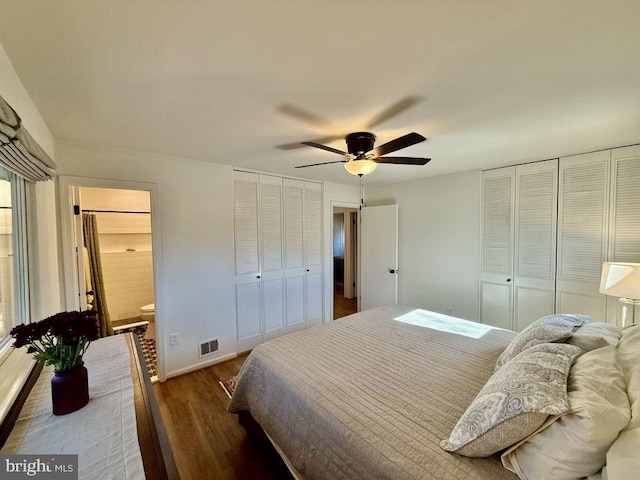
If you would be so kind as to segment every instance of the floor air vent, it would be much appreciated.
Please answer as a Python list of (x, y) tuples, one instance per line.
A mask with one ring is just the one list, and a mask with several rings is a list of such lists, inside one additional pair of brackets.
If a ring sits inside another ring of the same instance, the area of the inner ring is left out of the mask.
[(204, 357), (209, 355), (217, 351), (219, 347), (218, 342), (218, 338), (213, 339), (202, 342), (200, 342), (199, 347), (199, 356)]

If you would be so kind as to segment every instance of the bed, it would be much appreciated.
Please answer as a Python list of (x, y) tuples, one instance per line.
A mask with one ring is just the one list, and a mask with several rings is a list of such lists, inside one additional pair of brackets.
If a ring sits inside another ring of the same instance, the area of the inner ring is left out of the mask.
[[(526, 355), (539, 349), (556, 350), (567, 352), (564, 372), (552, 365), (556, 375), (565, 376), (564, 392), (567, 397), (569, 369), (580, 355), (596, 366), (603, 363), (600, 358), (590, 359), (577, 345), (563, 345), (581, 325), (569, 324), (569, 333), (554, 339), (542, 338), (537, 346), (513, 332), (426, 311), (400, 306), (385, 306), (345, 317), (335, 322), (298, 332), (270, 341), (255, 348), (244, 363), (228, 411), (254, 419), (274, 445), (295, 478), (311, 480), (336, 479), (487, 479), (552, 478), (547, 471), (531, 477), (520, 471), (517, 463), (540, 465), (554, 455), (548, 451), (528, 455), (536, 447), (535, 440), (546, 435), (556, 435), (564, 416), (542, 416), (548, 420), (519, 443), (521, 447), (509, 456), (503, 451), (481, 458), (472, 458), (443, 450), (439, 444), (451, 434), (498, 373), (497, 360), (506, 362), (505, 354), (516, 355), (516, 348), (528, 349)], [(639, 391), (627, 397), (626, 386), (621, 394), (623, 405), (616, 409), (598, 407), (599, 411), (618, 411), (616, 422), (603, 421), (615, 426), (609, 434), (611, 444), (623, 427), (629, 431), (635, 449), (639, 445), (640, 426), (629, 422), (632, 400), (640, 411)], [(601, 470), (608, 445), (594, 453), (588, 447), (583, 450), (588, 458), (603, 457), (592, 478), (603, 478)], [(618, 473), (632, 471), (624, 462), (613, 467)], [(631, 349), (640, 355), (640, 331)], [(511, 472), (502, 465), (500, 452), (508, 457)], [(585, 415), (579, 409), (570, 413), (581, 422)], [(639, 363), (635, 353), (631, 365)], [(609, 384), (605, 390), (617, 391)], [(574, 448), (583, 448), (577, 440)], [(617, 346), (610, 346), (616, 356)], [(618, 450), (630, 451), (627, 445)], [(508, 364), (518, 363), (520, 356)], [(609, 344), (596, 342), (598, 347)]]

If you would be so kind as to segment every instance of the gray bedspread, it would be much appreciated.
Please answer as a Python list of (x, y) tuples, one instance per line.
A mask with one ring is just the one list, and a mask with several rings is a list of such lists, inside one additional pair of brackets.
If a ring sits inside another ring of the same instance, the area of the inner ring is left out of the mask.
[(232, 413), (247, 409), (280, 448), (300, 475), (308, 480), (367, 479), (514, 479), (518, 477), (503, 468), (497, 456), (484, 459), (472, 459), (445, 452), (438, 445), (441, 440), (447, 438), (459, 418), (492, 373), (496, 359), (516, 334), (511, 332), (430, 312), (399, 306), (387, 306), (370, 310), (270, 341), (255, 348), (244, 363), (229, 408)]

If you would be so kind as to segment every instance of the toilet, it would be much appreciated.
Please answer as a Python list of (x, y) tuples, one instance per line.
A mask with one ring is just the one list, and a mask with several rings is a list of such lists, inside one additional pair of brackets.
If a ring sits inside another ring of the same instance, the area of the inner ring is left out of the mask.
[(152, 303), (141, 307), (140, 312), (140, 316), (143, 321), (147, 321), (151, 322), (154, 321), (155, 313), (155, 304)]

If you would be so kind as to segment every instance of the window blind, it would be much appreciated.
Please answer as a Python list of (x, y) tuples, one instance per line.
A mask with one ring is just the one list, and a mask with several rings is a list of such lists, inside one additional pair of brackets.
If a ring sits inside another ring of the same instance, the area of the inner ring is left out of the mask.
[(38, 144), (24, 127), (19, 116), (4, 99), (0, 96), (0, 164), (10, 171), (31, 182), (49, 180), (53, 177), (56, 164)]

